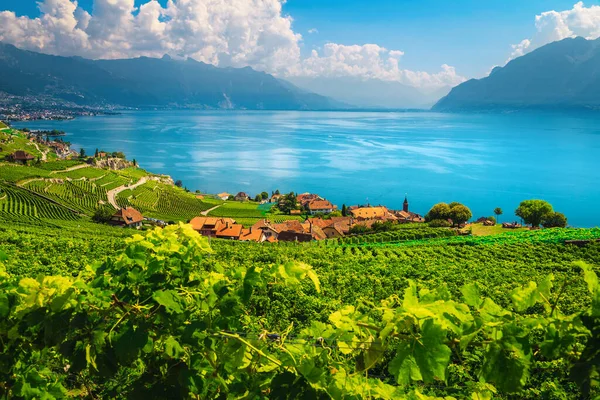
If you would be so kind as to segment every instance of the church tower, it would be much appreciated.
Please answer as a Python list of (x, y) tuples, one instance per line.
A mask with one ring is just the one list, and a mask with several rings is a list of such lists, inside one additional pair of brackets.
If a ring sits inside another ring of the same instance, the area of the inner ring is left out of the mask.
[(406, 195), (405, 198), (403, 205), (403, 210), (404, 212), (408, 212), (409, 210), (409, 203)]

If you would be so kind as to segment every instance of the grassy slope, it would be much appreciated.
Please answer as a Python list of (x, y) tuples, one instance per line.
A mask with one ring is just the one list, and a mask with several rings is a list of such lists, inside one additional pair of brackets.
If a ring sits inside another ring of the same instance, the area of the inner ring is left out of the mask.
[(471, 233), (475, 236), (486, 236), (500, 234), (510, 232), (528, 231), (528, 228), (510, 229), (504, 229), (500, 223), (494, 226), (485, 226), (482, 224), (473, 224), (469, 226), (471, 229)]

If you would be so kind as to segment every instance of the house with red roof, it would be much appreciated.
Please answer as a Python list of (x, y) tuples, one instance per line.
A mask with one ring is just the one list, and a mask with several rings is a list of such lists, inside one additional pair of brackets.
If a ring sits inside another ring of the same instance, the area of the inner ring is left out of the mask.
[(141, 213), (137, 210), (131, 207), (126, 206), (115, 212), (109, 221), (109, 224), (116, 226), (119, 226), (133, 228), (138, 228), (142, 226), (143, 217)]

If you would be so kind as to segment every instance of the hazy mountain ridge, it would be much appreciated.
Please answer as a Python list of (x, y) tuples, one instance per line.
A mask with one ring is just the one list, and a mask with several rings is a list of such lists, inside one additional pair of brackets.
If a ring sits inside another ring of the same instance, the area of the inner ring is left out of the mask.
[(324, 96), (349, 104), (365, 108), (388, 108), (392, 109), (415, 108), (429, 108), (450, 91), (451, 87), (444, 87), (430, 90), (426, 90), (402, 84), (398, 82), (392, 82), (375, 79), (366, 80), (358, 77), (291, 77), (286, 79), (299, 87)]
[(488, 77), (478, 80), (472, 79), (456, 87), (432, 108), (436, 111), (467, 111), (508, 110), (534, 108), (547, 108), (551, 109), (564, 108), (600, 108), (600, 39), (588, 40), (579, 37), (551, 43), (509, 62), (506, 66), (494, 68)]
[(340, 108), (341, 104), (326, 97), (304, 91), (263, 72), (259, 72), (249, 68), (220, 68), (190, 59), (183, 61), (165, 57), (161, 59), (141, 58), (117, 60), (89, 60), (78, 57), (64, 57), (47, 55), (18, 49), (14, 46), (0, 43), (0, 91), (16, 96), (47, 95), (61, 101), (67, 101), (82, 105), (116, 105), (139, 108), (216, 108), (292, 110), (331, 109)]

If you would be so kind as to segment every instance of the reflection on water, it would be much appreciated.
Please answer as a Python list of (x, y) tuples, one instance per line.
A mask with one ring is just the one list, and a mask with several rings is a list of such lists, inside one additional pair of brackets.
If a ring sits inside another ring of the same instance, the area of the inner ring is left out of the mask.
[(82, 118), (71, 121), (39, 121), (18, 125), (38, 129), (59, 129), (67, 131), (69, 141), (91, 153), (97, 148), (124, 152), (145, 168), (181, 179), (187, 187), (215, 193), (244, 190), (252, 193), (275, 190), (320, 193), (339, 205), (368, 202), (400, 207), (407, 192), (414, 211), (425, 213), (432, 204), (441, 201), (463, 201), (472, 208), (476, 217), (491, 215), (494, 207), (503, 207), (508, 220), (521, 199), (535, 197), (550, 200), (557, 209), (566, 213), (572, 224), (580, 226), (600, 225), (600, 215), (591, 212), (600, 198), (600, 162), (597, 157), (600, 143), (597, 126), (600, 118), (590, 114), (557, 115), (536, 113), (505, 115), (475, 115), (419, 113), (279, 112), (179, 111), (127, 113), (117, 116)]

